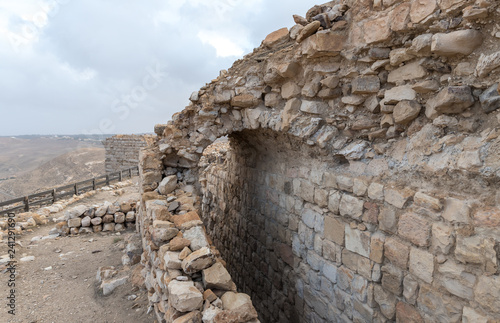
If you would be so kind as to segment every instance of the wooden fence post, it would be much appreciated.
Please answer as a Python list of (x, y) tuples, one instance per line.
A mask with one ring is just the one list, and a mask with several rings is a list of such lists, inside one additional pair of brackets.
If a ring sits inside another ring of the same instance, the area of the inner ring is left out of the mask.
[(52, 198), (54, 204), (56, 201), (56, 190), (55, 187), (52, 191)]
[(129, 178), (133, 177), (132, 176), (132, 168), (129, 168), (128, 170)]
[(29, 197), (27, 196), (24, 197), (24, 202), (25, 206), (24, 208), (25, 212), (29, 212)]
[(96, 180), (94, 177), (92, 180), (92, 186), (93, 190), (96, 190)]
[(109, 186), (110, 182), (109, 178), (109, 174), (106, 174), (106, 185)]
[(77, 183), (75, 183), (74, 186), (74, 191), (75, 195), (78, 195), (78, 190)]
[(123, 173), (121, 169), (119, 172), (119, 182), (122, 182), (123, 178)]

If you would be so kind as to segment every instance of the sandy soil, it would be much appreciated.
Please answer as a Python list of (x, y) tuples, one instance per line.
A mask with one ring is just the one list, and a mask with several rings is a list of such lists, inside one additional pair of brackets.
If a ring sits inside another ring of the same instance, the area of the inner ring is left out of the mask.
[[(132, 286), (130, 282), (117, 288), (110, 296), (103, 296), (96, 281), (96, 274), (99, 267), (108, 266), (122, 267), (121, 260), (127, 237), (135, 232), (86, 234), (72, 237), (61, 237), (31, 243), (32, 238), (36, 236), (47, 236), (53, 224), (38, 228), (17, 238), (21, 245), (16, 245), (16, 260), (26, 256), (35, 256), (33, 261), (19, 263), (16, 272), (16, 316), (8, 314), (7, 302), (9, 273), (0, 267), (0, 282), (4, 287), (0, 289), (0, 322), (67, 322), (154, 322), (153, 314), (146, 314), (148, 307), (147, 295), (145, 291)], [(124, 188), (125, 194), (119, 197), (110, 192), (99, 192), (94, 196), (77, 203), (96, 204), (106, 200), (112, 202), (120, 199), (126, 199), (137, 194), (137, 186)], [(0, 246), (0, 255), (7, 254), (7, 246), (3, 242)], [(136, 295), (138, 299), (132, 300), (126, 299), (131, 295)], [(63, 213), (53, 215), (58, 217)]]

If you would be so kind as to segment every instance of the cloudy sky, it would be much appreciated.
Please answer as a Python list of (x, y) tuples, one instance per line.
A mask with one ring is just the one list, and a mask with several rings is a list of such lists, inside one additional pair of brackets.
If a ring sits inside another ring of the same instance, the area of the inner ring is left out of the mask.
[(0, 0), (0, 107), (1, 117), (0, 136), (30, 134), (70, 134), (135, 133), (152, 132), (154, 124), (167, 122), (172, 114), (186, 106), (190, 94), (217, 76), (220, 70), (229, 68), (234, 61), (258, 47), (267, 34), (279, 28), (293, 26), (293, 14), (304, 15), (317, 1), (307, 0), (154, 0), (146, 1), (114, 0)]

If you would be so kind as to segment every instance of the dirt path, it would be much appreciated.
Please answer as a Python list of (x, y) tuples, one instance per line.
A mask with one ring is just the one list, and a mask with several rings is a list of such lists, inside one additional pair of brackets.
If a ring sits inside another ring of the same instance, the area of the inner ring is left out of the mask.
[[(8, 314), (7, 299), (9, 292), (8, 282), (10, 273), (1, 269), (0, 282), (3, 286), (0, 290), (0, 322), (41, 322), (67, 323), (80, 322), (155, 322), (152, 314), (147, 315), (147, 293), (132, 286), (130, 282), (117, 288), (110, 296), (101, 296), (96, 281), (96, 273), (100, 266), (113, 266), (120, 268), (126, 238), (134, 232), (127, 231), (120, 234), (106, 233), (90, 234), (31, 242), (32, 237), (47, 236), (54, 223), (36, 229), (18, 238), (21, 245), (16, 245), (16, 260), (19, 261), (22, 257), (35, 256), (33, 261), (18, 263), (16, 270), (16, 316)], [(91, 205), (99, 203), (106, 200), (112, 202), (135, 194), (136, 186), (123, 189), (127, 192), (120, 197), (113, 196), (112, 192), (100, 192), (91, 198), (78, 202)], [(3, 242), (0, 246), (0, 255), (7, 254), (7, 246)], [(130, 295), (137, 295), (136, 299), (132, 301)], [(62, 214), (54, 214), (56, 218)]]

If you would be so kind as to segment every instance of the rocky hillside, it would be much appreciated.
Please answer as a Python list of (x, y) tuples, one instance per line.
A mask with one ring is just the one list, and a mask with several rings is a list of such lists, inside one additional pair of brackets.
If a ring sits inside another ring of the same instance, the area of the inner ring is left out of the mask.
[[(66, 184), (83, 180), (104, 174), (104, 148), (84, 148), (65, 153), (42, 163), (34, 169), (21, 172), (13, 179), (4, 180), (0, 182), (0, 201), (41, 191)], [(34, 161), (27, 161), (25, 165), (30, 164)], [(36, 158), (42, 159), (41, 156)]]

